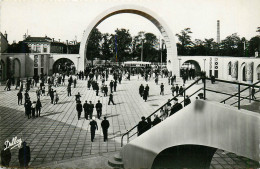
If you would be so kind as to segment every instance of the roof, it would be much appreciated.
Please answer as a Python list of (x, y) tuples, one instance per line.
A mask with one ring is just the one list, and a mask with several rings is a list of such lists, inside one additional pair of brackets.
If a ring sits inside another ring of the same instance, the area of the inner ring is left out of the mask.
[(31, 36), (27, 37), (24, 41), (25, 42), (50, 42), (53, 40), (51, 38), (47, 37), (29, 37)]

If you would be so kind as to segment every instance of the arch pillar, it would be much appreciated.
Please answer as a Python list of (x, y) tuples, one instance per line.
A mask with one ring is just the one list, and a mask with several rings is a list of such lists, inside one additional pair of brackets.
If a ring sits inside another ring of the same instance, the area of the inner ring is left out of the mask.
[(245, 69), (246, 67), (246, 80), (248, 83), (252, 83), (253, 81), (253, 64), (254, 66), (253, 62), (247, 62), (246, 65)]
[(232, 80), (237, 80), (238, 76), (238, 61), (233, 61), (231, 64), (231, 77), (234, 79)]

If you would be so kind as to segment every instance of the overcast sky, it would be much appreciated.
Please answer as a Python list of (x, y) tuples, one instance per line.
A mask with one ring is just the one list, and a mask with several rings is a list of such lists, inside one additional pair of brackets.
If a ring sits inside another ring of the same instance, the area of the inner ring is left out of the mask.
[[(237, 33), (242, 37), (250, 38), (257, 35), (256, 29), (260, 26), (260, 0), (130, 0), (83, 0), (79, 1), (73, 0), (61, 1), (22, 0), (18, 1), (12, 0), (3, 0), (1, 3), (1, 13), (0, 28), (1, 32), (7, 31), (8, 35), (8, 39), (11, 44), (14, 40), (18, 41), (22, 40), (23, 35), (28, 31), (31, 36), (48, 36), (63, 41), (75, 39), (75, 35), (80, 42), (85, 28), (86, 29), (88, 25), (94, 18), (105, 10), (110, 8), (119, 4), (137, 4), (145, 7), (153, 11), (167, 22), (173, 23), (174, 30), (173, 34), (180, 32), (183, 29), (189, 27), (193, 31), (192, 39), (216, 38), (216, 28), (217, 20), (220, 19), (221, 39), (233, 33)], [(139, 15), (131, 14), (120, 14), (109, 17), (98, 26), (101, 32), (113, 33), (116, 28), (125, 28), (129, 29), (131, 34), (135, 35), (140, 31), (151, 32), (158, 36), (160, 34), (156, 27), (148, 20)]]

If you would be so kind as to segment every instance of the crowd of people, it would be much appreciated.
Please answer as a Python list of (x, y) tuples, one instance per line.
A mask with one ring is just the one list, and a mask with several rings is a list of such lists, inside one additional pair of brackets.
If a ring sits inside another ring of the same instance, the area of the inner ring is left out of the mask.
[[(77, 88), (78, 81), (87, 81), (87, 89), (94, 91), (96, 96), (109, 97), (107, 104), (111, 104), (115, 105), (114, 98), (114, 94), (121, 83), (124, 76), (126, 80), (130, 80), (131, 74), (130, 70), (118, 67), (113, 67), (110, 69), (103, 67), (94, 67), (92, 68), (88, 68), (84, 71), (79, 71), (77, 74), (73, 75), (65, 73), (57, 74), (53, 74), (52, 76), (42, 75), (35, 75), (34, 77), (23, 80), (17, 77), (15, 89), (18, 89), (17, 97), (18, 99), (18, 105), (24, 105), (25, 110), (25, 114), (28, 119), (41, 117), (41, 110), (44, 106), (41, 102), (42, 98), (48, 96), (50, 100), (50, 103), (54, 105), (59, 104), (59, 91), (57, 87), (65, 86), (67, 93), (67, 97), (71, 97), (73, 88)], [(76, 110), (78, 120), (82, 120), (82, 116), (85, 120), (89, 120), (89, 124), (91, 133), (91, 141), (93, 142), (95, 138), (95, 133), (98, 129), (98, 122), (95, 118), (99, 119), (103, 134), (104, 138), (104, 142), (108, 140), (108, 130), (110, 125), (107, 117), (102, 115), (103, 103), (99, 100), (95, 103), (90, 100), (83, 100), (79, 91), (75, 96)], [(138, 135), (140, 135), (178, 111), (183, 107), (175, 97), (173, 106), (169, 100), (166, 105), (160, 109), (159, 114), (155, 114), (153, 119), (142, 117), (142, 121), (139, 122), (138, 127)], [(180, 94), (181, 96), (185, 87), (174, 84), (176, 81), (176, 75), (172, 75), (172, 73), (165, 70), (160, 72), (158, 69), (144, 69), (138, 76), (142, 77), (145, 82), (147, 82), (154, 78), (156, 84), (158, 84), (160, 76), (168, 79), (168, 84), (170, 85), (172, 92), (172, 96)], [(139, 94), (143, 99), (146, 102), (149, 96), (149, 92), (150, 88), (148, 84), (145, 85), (141, 84), (139, 88)], [(11, 86), (13, 83), (12, 79), (8, 79), (5, 90), (11, 90)], [(34, 89), (36, 95), (35, 100), (31, 99), (28, 93)], [(162, 82), (160, 85), (160, 95), (164, 95), (165, 86)], [(191, 101), (187, 95), (184, 101), (184, 106), (188, 105)], [(21, 165), (28, 165), (29, 161)], [(110, 74), (113, 79), (108, 79)], [(96, 110), (96, 115), (94, 115), (94, 110)]]

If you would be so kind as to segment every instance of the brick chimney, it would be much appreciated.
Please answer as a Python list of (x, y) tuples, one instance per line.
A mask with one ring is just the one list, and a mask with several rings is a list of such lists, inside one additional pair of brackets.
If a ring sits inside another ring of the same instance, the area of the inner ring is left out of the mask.
[(4, 36), (6, 39), (6, 41), (8, 36), (6, 32), (6, 30)]

